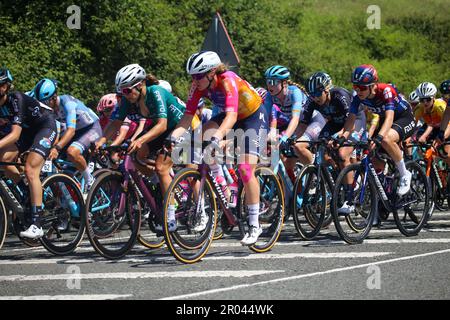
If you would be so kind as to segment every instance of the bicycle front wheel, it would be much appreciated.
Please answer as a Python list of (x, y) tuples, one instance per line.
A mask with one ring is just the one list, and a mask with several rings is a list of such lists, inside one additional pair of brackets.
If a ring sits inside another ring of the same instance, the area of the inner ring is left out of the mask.
[[(173, 179), (166, 193), (163, 206), (164, 209), (163, 222), (164, 235), (167, 246), (174, 257), (179, 261), (188, 264), (195, 263), (204, 257), (208, 251), (214, 237), (217, 219), (217, 209), (214, 192), (210, 183), (209, 179), (205, 179), (202, 191), (200, 188), (201, 175), (197, 170), (186, 168), (178, 172)], [(170, 231), (168, 226), (169, 216), (169, 205), (173, 205), (175, 209), (176, 230)]]
[(108, 259), (118, 259), (126, 255), (133, 247), (139, 234), (141, 221), (141, 206), (138, 195), (133, 185), (129, 182), (128, 186), (124, 187), (124, 178), (121, 172), (112, 171), (101, 174), (96, 180), (92, 186), (86, 201), (86, 228), (89, 239), (96, 252)]
[(405, 165), (408, 171), (412, 173), (410, 192), (396, 201), (396, 207), (393, 213), (398, 228), (402, 234), (409, 237), (417, 235), (422, 229), (427, 222), (432, 213), (432, 200), (430, 183), (422, 167), (414, 161), (408, 161)]
[(326, 195), (326, 189), (324, 180), (319, 178), (317, 167), (314, 165), (308, 165), (303, 168), (295, 183), (293, 197), (293, 207), (295, 227), (302, 239), (307, 240), (311, 240), (315, 238), (320, 231), (325, 217), (326, 207), (327, 202)]
[[(362, 243), (369, 233), (371, 229), (376, 214), (377, 204), (377, 196), (375, 187), (371, 182), (368, 176), (366, 178), (363, 164), (353, 164), (343, 169), (337, 178), (331, 204), (331, 210), (336, 230), (342, 239), (349, 244), (353, 244)], [(349, 213), (339, 213), (338, 210), (346, 203), (352, 207)], [(350, 185), (347, 181), (351, 181)]]
[[(281, 184), (277, 176), (270, 168), (263, 166), (258, 166), (255, 170), (255, 175), (259, 183), (260, 191), (260, 207), (259, 222), (262, 232), (255, 244), (249, 247), (253, 252), (261, 253), (269, 251), (276, 243), (281, 233), (283, 227), (285, 207), (284, 192)], [(241, 188), (239, 196), (238, 207), (238, 211), (243, 221), (247, 221), (248, 215), (247, 208), (245, 205), (245, 192), (244, 188)], [(244, 230), (240, 230), (242, 237), (248, 230), (248, 223), (239, 224), (240, 228), (244, 227)]]
[(58, 173), (50, 176), (45, 179), (42, 184), (43, 194), (43, 214), (41, 218), (41, 223), (44, 231), (44, 235), (41, 239), (42, 245), (50, 252), (57, 255), (65, 255), (74, 251), (82, 240), (85, 230), (85, 221), (84, 217), (85, 211), (85, 203), (80, 189), (76, 181), (66, 174)]

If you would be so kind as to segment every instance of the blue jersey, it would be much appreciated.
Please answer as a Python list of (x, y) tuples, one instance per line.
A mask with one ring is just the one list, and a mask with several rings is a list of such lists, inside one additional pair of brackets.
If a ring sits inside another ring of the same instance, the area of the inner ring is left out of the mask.
[(291, 85), (288, 88), (288, 92), (284, 100), (285, 101), (280, 101), (277, 97), (273, 96), (268, 92), (264, 102), (264, 106), (267, 110), (267, 114), (271, 115), (273, 105), (276, 104), (279, 108), (283, 118), (291, 119), (293, 115), (294, 116), (300, 116), (301, 111), (303, 106), (307, 100), (307, 95), (301, 90), (297, 86)]
[(409, 103), (407, 102), (401, 94), (399, 94), (395, 87), (389, 84), (378, 83), (375, 95), (373, 98), (369, 99), (359, 100), (358, 96), (354, 96), (352, 102), (350, 109), (350, 112), (357, 115), (362, 106), (366, 106), (371, 112), (375, 114), (379, 114), (381, 118), (385, 118), (385, 111), (394, 111), (394, 120), (396, 120), (401, 114), (407, 110), (411, 110)]
[(65, 124), (66, 128), (74, 128), (75, 130), (79, 130), (87, 127), (100, 120), (93, 110), (84, 105), (84, 103), (77, 99), (69, 95), (63, 95), (58, 97), (59, 101), (58, 120)]

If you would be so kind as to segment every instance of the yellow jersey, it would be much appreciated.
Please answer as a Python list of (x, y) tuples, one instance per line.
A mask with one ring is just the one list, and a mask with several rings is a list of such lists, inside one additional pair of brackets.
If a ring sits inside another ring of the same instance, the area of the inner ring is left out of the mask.
[(423, 103), (419, 103), (414, 111), (414, 115), (416, 120), (417, 121), (421, 119), (428, 125), (434, 127), (439, 127), (442, 121), (443, 117), (446, 107), (446, 102), (441, 99), (436, 99), (430, 112), (426, 112), (425, 108)]

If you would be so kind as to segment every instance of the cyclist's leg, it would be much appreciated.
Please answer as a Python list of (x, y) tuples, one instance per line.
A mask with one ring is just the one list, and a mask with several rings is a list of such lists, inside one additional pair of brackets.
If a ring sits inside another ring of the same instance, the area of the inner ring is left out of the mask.
[[(44, 128), (38, 131), (36, 135), (25, 164), (25, 174), (29, 183), (31, 207), (32, 211), (32, 224), (26, 232), (21, 232), (21, 237), (34, 238), (38, 238), (43, 236), (43, 231), (40, 222), (40, 216), (43, 209), (42, 207), (43, 195), (42, 184), (40, 178), (40, 173), (44, 164), (45, 160), (48, 156), (56, 138), (56, 124), (54, 128)], [(22, 134), (26, 134), (24, 131)]]
[(88, 128), (75, 136), (67, 150), (67, 154), (68, 158), (75, 166), (79, 172), (81, 172), (86, 182), (88, 189), (92, 185), (94, 181), (93, 177), (89, 171), (88, 166), (86, 160), (83, 155), (86, 150), (88, 150), (91, 143), (95, 143), (102, 135), (101, 125), (98, 121)]
[(414, 132), (415, 124), (415, 119), (411, 112), (405, 111), (398, 119), (394, 120), (393, 125), (384, 138), (381, 144), (391, 158), (395, 163), (400, 175), (400, 185), (397, 191), (400, 196), (404, 195), (409, 191), (412, 174), (406, 169), (402, 151), (397, 142), (405, 140), (411, 136)]
[[(318, 112), (314, 112), (311, 122), (308, 126), (302, 137), (301, 136), (299, 140), (313, 141), (318, 139), (319, 136), (326, 124), (325, 118)], [(305, 165), (313, 163), (313, 157), (312, 153), (308, 150), (309, 144), (305, 143), (297, 143), (294, 149), (301, 163), (305, 164)], [(285, 168), (288, 170), (293, 170), (293, 168)], [(299, 128), (296, 129), (299, 130)], [(298, 133), (298, 131), (295, 132)]]
[[(0, 161), (7, 162), (12, 162), (16, 161), (19, 153), (18, 147), (14, 144), (1, 149), (0, 150)], [(12, 180), (16, 183), (18, 183), (20, 179), (20, 175), (19, 171), (16, 166), (5, 166), (4, 168), (6, 176)]]

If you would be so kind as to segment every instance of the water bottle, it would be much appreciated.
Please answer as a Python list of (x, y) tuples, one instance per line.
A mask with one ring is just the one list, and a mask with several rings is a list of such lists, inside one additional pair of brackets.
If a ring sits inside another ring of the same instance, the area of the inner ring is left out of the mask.
[(222, 191), (226, 199), (229, 200), (231, 195), (230, 189), (229, 189), (226, 181), (224, 177), (222, 176), (218, 176), (215, 178), (217, 183), (221, 186)]
[(65, 201), (68, 206), (72, 216), (75, 217), (80, 217), (79, 210), (79, 208), (77, 204), (72, 198), (72, 197), (70, 193), (64, 184), (60, 184), (61, 192), (62, 190), (63, 197)]
[(236, 182), (234, 182), (230, 184), (231, 199), (230, 200), (229, 206), (230, 208), (234, 208), (237, 206), (238, 192), (238, 183)]
[(228, 183), (228, 184), (232, 184), (234, 181), (234, 180), (229, 171), (229, 170), (226, 165), (223, 165), (223, 169), (224, 175)]
[(227, 168), (229, 173), (233, 179), (233, 181), (237, 183), (238, 181), (238, 177), (236, 173), (234, 168), (230, 166), (230, 167)]

